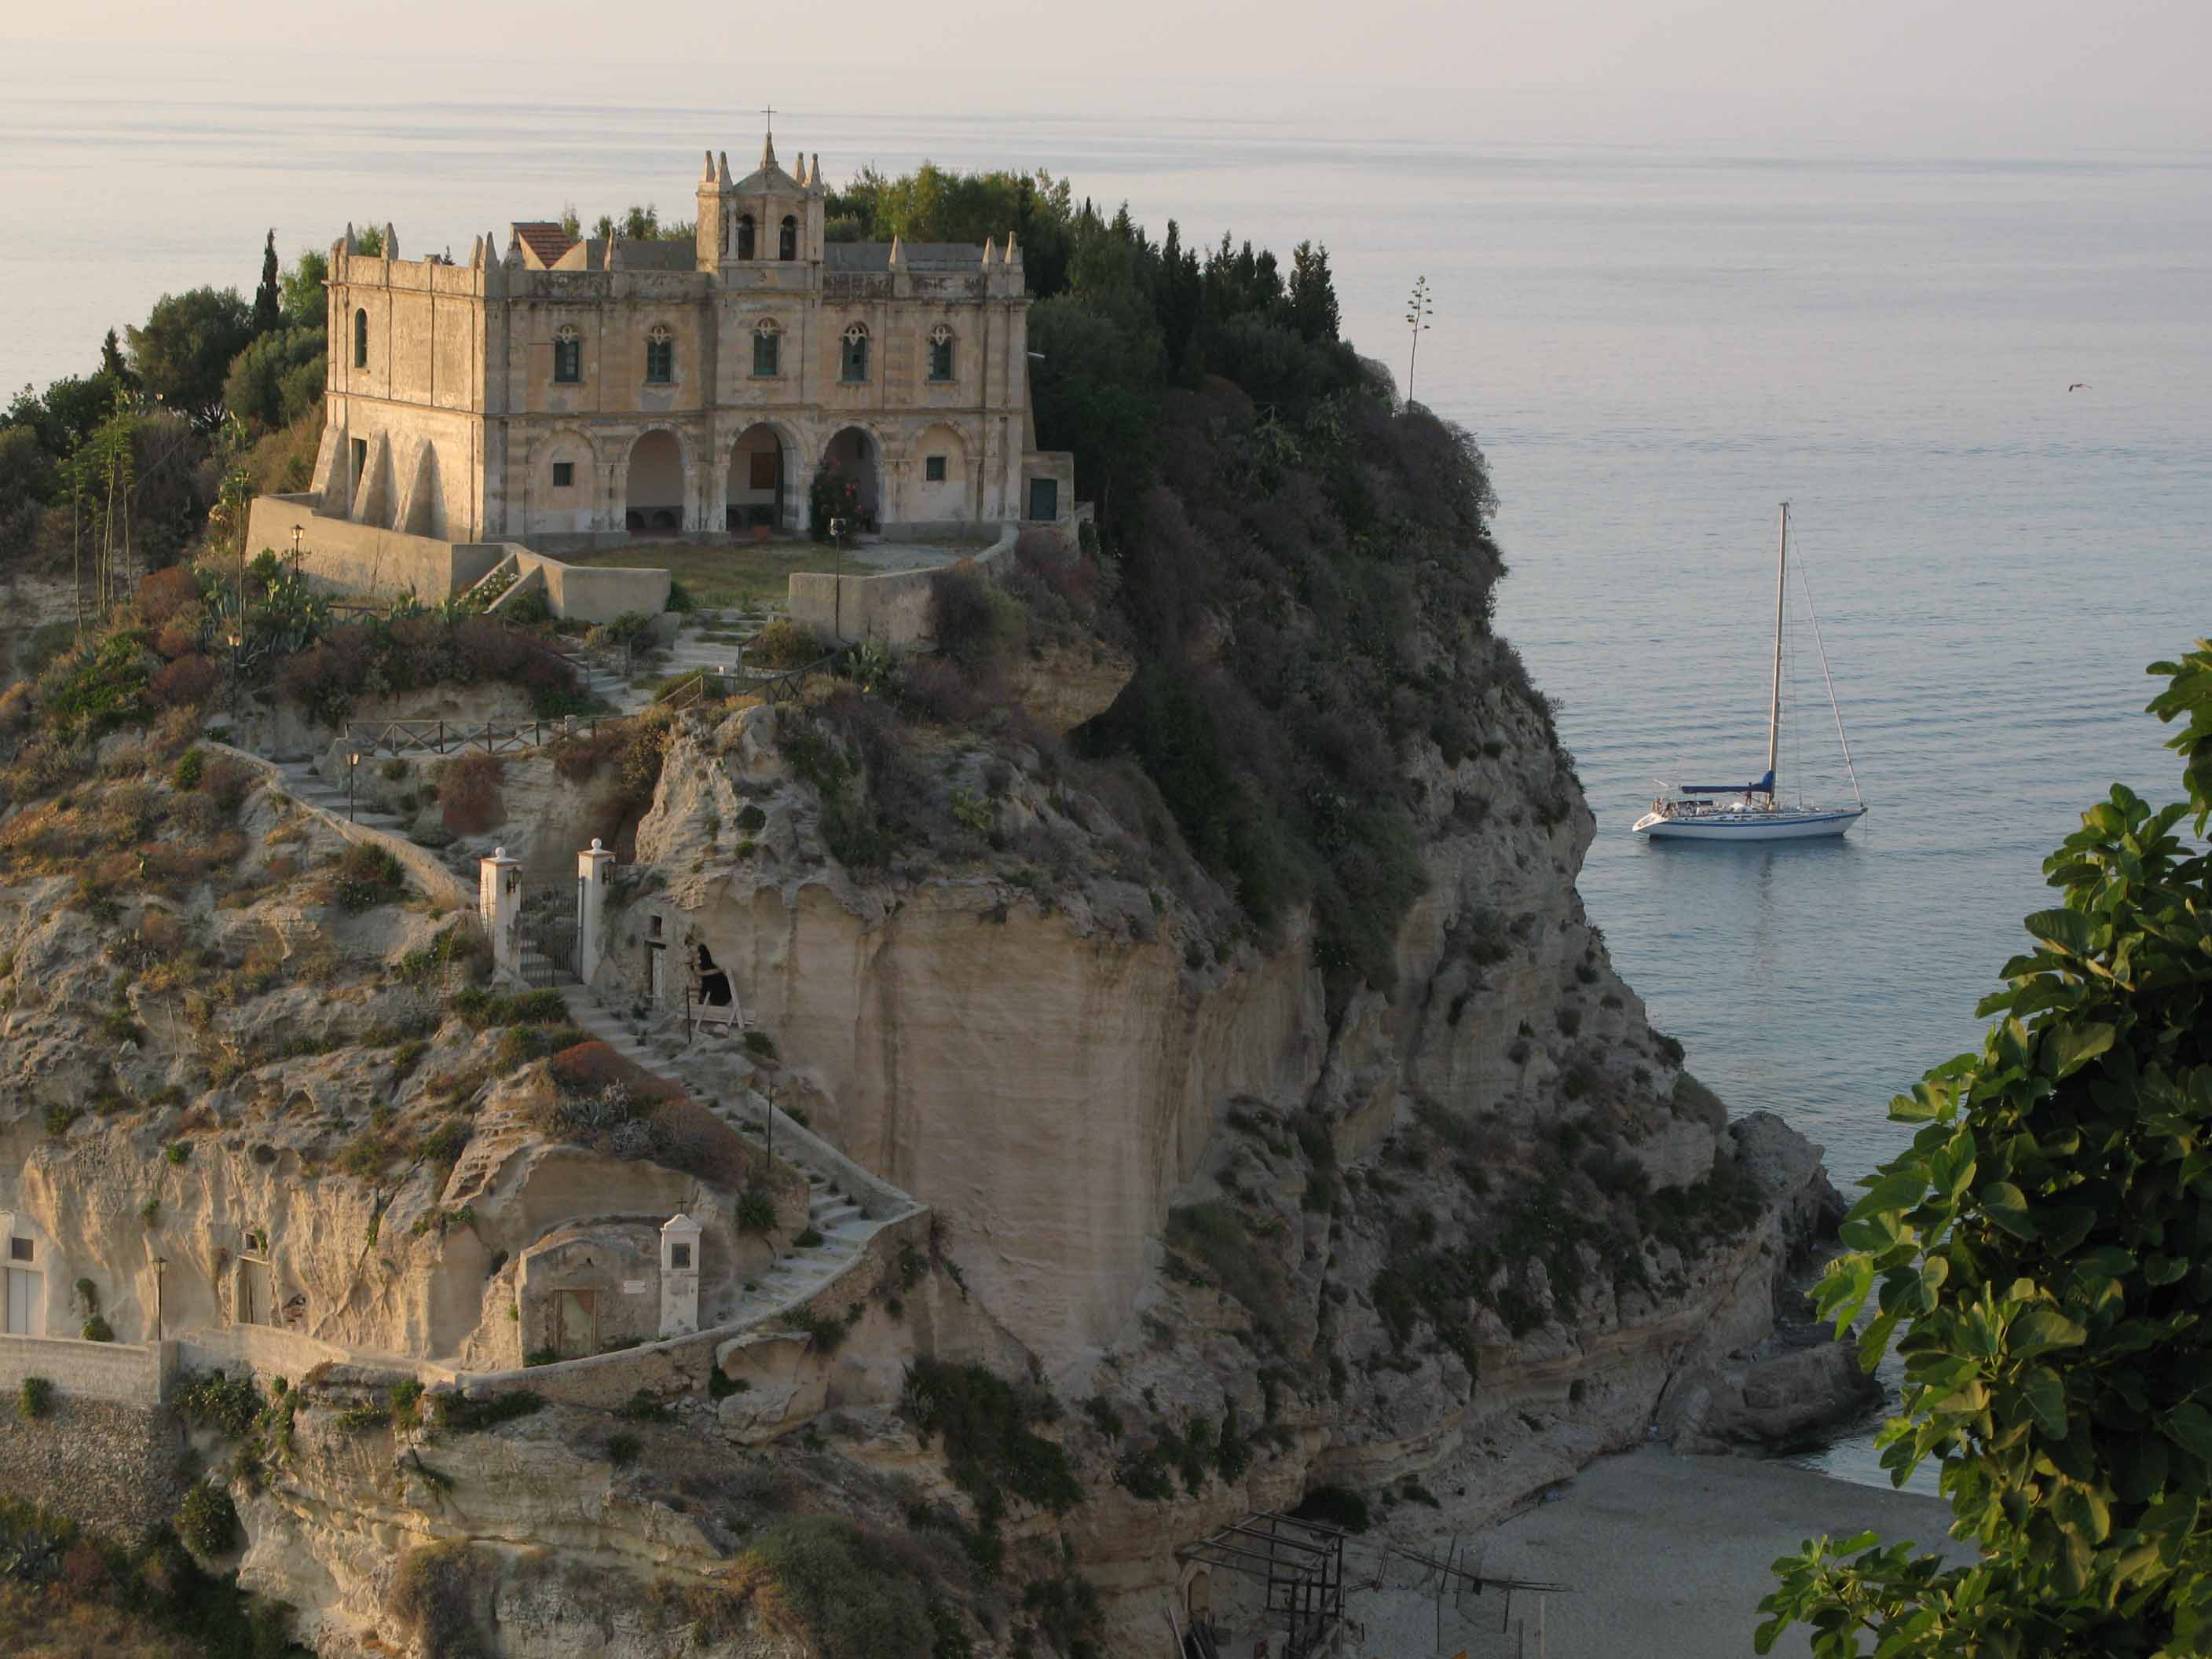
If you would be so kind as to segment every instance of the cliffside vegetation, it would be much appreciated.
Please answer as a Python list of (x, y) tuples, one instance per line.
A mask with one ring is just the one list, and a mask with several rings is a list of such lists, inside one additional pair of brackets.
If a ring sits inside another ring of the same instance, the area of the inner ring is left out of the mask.
[[(1397, 405), (1386, 374), (1343, 342), (1326, 248), (1300, 243), (1285, 272), (1273, 253), (1228, 238), (1200, 254), (1172, 220), (1157, 242), (1122, 210), (1109, 216), (1047, 175), (957, 174), (927, 167), (896, 179), (867, 172), (831, 198), (830, 219), (857, 234), (939, 241), (1018, 234), (1031, 289), (1032, 385), (1041, 443), (1076, 453), (1079, 492), (1098, 507), (1096, 564), (1061, 580), (1097, 605), (1097, 624), (1135, 652), (1139, 669), (1117, 706), (1075, 738), (1079, 754), (1133, 757), (1161, 793), (1192, 854), (1231, 890), (1252, 929), (1270, 935), (1297, 907), (1311, 907), (1318, 957), (1342, 980), (1389, 986), (1395, 928), (1422, 884), (1412, 810), (1419, 799), (1402, 763), (1409, 744), (1432, 743), (1449, 764), (1485, 738), (1468, 714), (1488, 677), (1506, 674), (1533, 701), (1510, 648), (1488, 638), (1493, 586), (1504, 568), (1486, 524), (1493, 497), (1470, 436), (1419, 405)], [(988, 624), (953, 629), (952, 655), (974, 672)]]
[(1877, 1310), (1860, 1344), (1869, 1364), (1894, 1344), (1905, 1359), (1904, 1413), (1883, 1431), (1883, 1462), (1899, 1481), (1931, 1456), (1976, 1563), (1955, 1567), (1867, 1534), (1836, 1545), (1823, 1538), (1784, 1564), (1757, 1640), (1761, 1653), (1793, 1622), (1810, 1625), (1819, 1655), (1891, 1655), (2192, 1654), (2212, 1649), (2212, 1420), (2203, 1397), (2212, 1349), (2204, 1140), (2212, 1100), (2212, 855), (2177, 832), (2212, 823), (2212, 641), (2180, 660), (2151, 666), (2169, 683), (2148, 707), (2160, 720), (2184, 723), (2170, 744), (2183, 757), (2186, 799), (2155, 809), (2118, 785), (2044, 866), (2062, 904), (2026, 918), (2031, 948), (2003, 965), (2007, 988), (1984, 1000), (1979, 1012), (2001, 1016), (1978, 1054), (1956, 1056), (1892, 1103), (1893, 1118), (1921, 1126), (1911, 1149), (1875, 1173), (1843, 1230), (1853, 1253), (1832, 1263), (1819, 1295), (1842, 1331), (1875, 1296)]

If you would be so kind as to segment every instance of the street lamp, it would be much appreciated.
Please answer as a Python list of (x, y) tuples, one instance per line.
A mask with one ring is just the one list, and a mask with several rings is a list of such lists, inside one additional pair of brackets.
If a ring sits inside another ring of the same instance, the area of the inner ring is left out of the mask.
[(236, 628), (226, 635), (231, 658), (230, 695), (232, 723), (234, 729), (240, 720), (240, 681), (242, 677), (241, 649), (243, 635)]
[(348, 776), (349, 822), (355, 820), (355, 774), (362, 757), (358, 750), (349, 750), (348, 756), (349, 769)]
[(154, 1302), (154, 1340), (157, 1345), (162, 1339), (163, 1303), (163, 1273), (167, 1263), (167, 1256), (157, 1255), (152, 1259), (156, 1273)]
[(292, 538), (291, 560), (294, 574), (297, 577), (303, 557), (300, 542), (304, 530), (304, 525), (296, 523), (290, 527)]
[(842, 564), (843, 541), (848, 523), (843, 517), (832, 517), (829, 527), (836, 552), (833, 610), (833, 629), (839, 644), (842, 645)]

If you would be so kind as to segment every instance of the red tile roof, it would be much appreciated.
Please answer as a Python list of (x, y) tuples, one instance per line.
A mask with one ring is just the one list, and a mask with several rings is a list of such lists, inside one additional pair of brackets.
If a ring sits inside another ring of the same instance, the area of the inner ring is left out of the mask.
[(575, 243), (560, 223), (552, 222), (515, 222), (512, 228), (532, 256), (544, 266), (552, 267)]

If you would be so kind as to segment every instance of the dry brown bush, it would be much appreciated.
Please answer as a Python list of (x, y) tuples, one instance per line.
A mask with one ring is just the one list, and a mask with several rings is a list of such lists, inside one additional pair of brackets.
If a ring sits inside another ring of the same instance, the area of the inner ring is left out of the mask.
[(185, 653), (167, 663), (152, 677), (149, 691), (157, 707), (164, 708), (202, 706), (217, 694), (222, 685), (223, 673), (220, 666), (204, 655)]
[(484, 833), (505, 821), (500, 790), (504, 768), (498, 755), (473, 752), (455, 757), (440, 765), (435, 779), (444, 826), (457, 836)]

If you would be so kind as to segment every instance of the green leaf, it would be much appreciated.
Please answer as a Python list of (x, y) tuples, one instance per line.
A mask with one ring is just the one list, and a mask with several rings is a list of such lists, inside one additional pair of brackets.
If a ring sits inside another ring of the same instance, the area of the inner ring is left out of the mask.
[(2060, 1080), (2079, 1070), (2082, 1066), (2109, 1050), (2115, 1038), (2116, 1030), (2110, 1023), (2093, 1022), (2078, 1024), (2067, 1022), (2056, 1022), (2045, 1026), (2040, 1055), (2045, 1072)]
[(1923, 1171), (1917, 1169), (1886, 1175), (1875, 1181), (1868, 1192), (1853, 1205), (1850, 1214), (1855, 1217), (1867, 1217), (1887, 1212), (1904, 1211), (1917, 1205), (1928, 1193), (1929, 1184)]
[(2193, 1401), (2185, 1401), (2173, 1408), (2166, 1416), (2163, 1428), (2169, 1437), (2203, 1462), (2212, 1466), (2212, 1413)]
[(2038, 1234), (2027, 1210), (2027, 1199), (2019, 1188), (2010, 1182), (2000, 1181), (1985, 1184), (1980, 1194), (1984, 1212), (1992, 1223), (2016, 1237), (2031, 1243), (2037, 1242)]
[(2063, 1384), (2055, 1370), (2045, 1365), (2030, 1368), (2021, 1378), (2020, 1386), (2023, 1396), (2039, 1428), (2054, 1439), (2063, 1439), (2068, 1432), (2067, 1403)]
[(2031, 913), (2022, 921), (2026, 931), (2053, 949), (2075, 957), (2087, 955), (2092, 931), (2091, 919), (2077, 911), (2063, 908)]
[(2087, 1333), (2081, 1325), (2048, 1307), (2036, 1307), (2013, 1319), (2007, 1329), (2007, 1348), (2015, 1358), (2028, 1358), (2056, 1349), (2078, 1346), (2086, 1340)]

